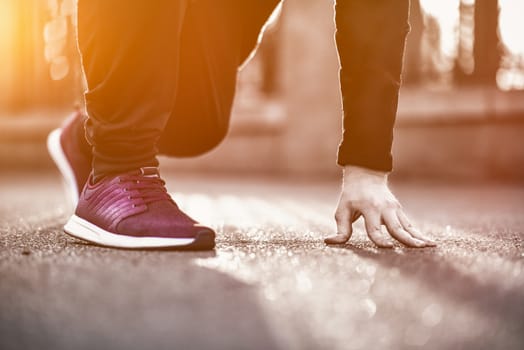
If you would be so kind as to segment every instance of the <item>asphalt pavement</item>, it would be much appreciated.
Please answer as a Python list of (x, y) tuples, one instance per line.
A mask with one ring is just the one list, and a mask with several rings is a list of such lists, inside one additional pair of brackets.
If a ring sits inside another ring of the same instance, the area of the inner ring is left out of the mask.
[(91, 245), (65, 235), (61, 229), (72, 210), (66, 200), (58, 174), (54, 172), (0, 174), (0, 349), (402, 349), (524, 349), (524, 186), (507, 184), (402, 182), (393, 184), (394, 191), (419, 227), (438, 242), (438, 247), (420, 250), (404, 248), (399, 244), (392, 250), (378, 250), (367, 240), (361, 222), (348, 245), (327, 247), (322, 240), (335, 230), (333, 217), (339, 183), (318, 181), (163, 174), (176, 201), (192, 216), (217, 229), (217, 248), (209, 252), (145, 251), (115, 250)]

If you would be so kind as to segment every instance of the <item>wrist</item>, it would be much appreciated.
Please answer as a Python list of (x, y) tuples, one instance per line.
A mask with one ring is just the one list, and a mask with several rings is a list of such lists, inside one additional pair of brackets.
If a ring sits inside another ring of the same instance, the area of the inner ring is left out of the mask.
[(343, 176), (344, 182), (371, 182), (378, 183), (387, 184), (388, 177), (389, 173), (387, 172), (379, 171), (371, 169), (358, 166), (350, 165), (345, 165), (343, 168)]

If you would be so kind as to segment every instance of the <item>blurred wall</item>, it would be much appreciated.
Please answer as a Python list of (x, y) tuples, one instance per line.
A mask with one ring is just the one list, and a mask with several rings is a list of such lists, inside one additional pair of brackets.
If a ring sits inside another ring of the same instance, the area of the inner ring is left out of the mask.
[[(169, 169), (245, 173), (262, 173), (337, 177), (341, 170), (336, 164), (336, 152), (341, 133), (342, 117), (338, 79), (338, 61), (334, 40), (333, 1), (303, 0), (286, 0), (278, 27), (250, 64), (241, 73), (237, 98), (234, 109), (230, 137), (217, 149), (199, 158), (187, 160), (163, 160), (164, 166)], [(405, 177), (471, 179), (513, 179), (524, 182), (524, 95), (522, 91), (502, 92), (491, 86), (428, 87), (424, 82), (435, 73), (421, 70), (422, 22), (420, 9), (415, 8), (412, 29), (408, 42), (405, 72), (408, 82), (402, 89), (394, 143), (395, 175)], [(66, 52), (72, 67), (65, 79), (52, 80), (50, 74), (50, 56), (46, 58), (46, 47), (54, 40), (67, 40), (66, 49), (74, 51), (74, 39), (71, 28), (63, 37), (44, 36), (44, 29), (52, 22), (70, 16), (70, 7), (60, 5), (72, 1), (0, 0), (0, 27), (5, 35), (0, 35), (0, 51), (3, 63), (0, 67), (0, 151), (0, 168), (25, 164), (30, 167), (52, 165), (44, 149), (45, 137), (51, 128), (56, 127), (80, 96), (77, 55), (73, 52)], [(64, 108), (64, 112), (55, 112), (55, 108)], [(270, 71), (270, 79), (264, 78)]]

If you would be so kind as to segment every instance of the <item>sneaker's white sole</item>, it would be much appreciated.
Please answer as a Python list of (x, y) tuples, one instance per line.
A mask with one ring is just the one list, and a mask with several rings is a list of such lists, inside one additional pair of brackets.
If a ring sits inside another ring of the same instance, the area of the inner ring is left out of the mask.
[(196, 238), (174, 238), (152, 237), (138, 237), (115, 234), (105, 230), (75, 215), (73, 215), (65, 225), (64, 231), (71, 236), (104, 246), (110, 247), (131, 249), (158, 248), (181, 247), (192, 245), (196, 240)]
[(47, 139), (47, 145), (48, 151), (57, 166), (63, 177), (68, 195), (74, 207), (76, 207), (78, 200), (78, 196), (79, 190), (77, 184), (76, 178), (72, 169), (65, 155), (60, 142), (61, 129), (54, 129), (49, 135)]

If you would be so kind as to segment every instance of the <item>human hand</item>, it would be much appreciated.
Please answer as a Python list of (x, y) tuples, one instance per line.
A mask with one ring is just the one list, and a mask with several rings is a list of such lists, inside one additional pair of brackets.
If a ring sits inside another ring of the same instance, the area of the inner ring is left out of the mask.
[(343, 244), (349, 240), (353, 231), (352, 225), (360, 216), (364, 217), (365, 225), (368, 236), (378, 247), (389, 248), (393, 247), (393, 243), (383, 234), (381, 226), (385, 225), (390, 235), (400, 242), (410, 247), (431, 247), (437, 244), (423, 235), (413, 226), (404, 212), (400, 204), (387, 185), (387, 173), (354, 166), (344, 166), (343, 184), (335, 216), (337, 224), (337, 234), (325, 239), (326, 244)]

